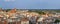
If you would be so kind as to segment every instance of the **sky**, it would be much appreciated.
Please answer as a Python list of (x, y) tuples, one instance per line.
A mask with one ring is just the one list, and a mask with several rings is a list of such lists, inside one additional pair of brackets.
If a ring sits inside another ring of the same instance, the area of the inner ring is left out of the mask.
[(60, 9), (60, 0), (0, 0), (0, 8), (1, 8), (5, 9), (3, 8), (7, 9), (11, 9), (15, 8), (20, 9)]

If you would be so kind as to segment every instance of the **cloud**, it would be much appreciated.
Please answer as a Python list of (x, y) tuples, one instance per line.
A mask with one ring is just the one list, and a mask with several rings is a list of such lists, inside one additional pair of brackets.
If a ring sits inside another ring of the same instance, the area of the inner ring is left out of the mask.
[(9, 0), (4, 0), (7, 1), (11, 1)]
[(4, 1), (8, 2), (12, 1), (12, 2), (16, 0), (6, 0)]

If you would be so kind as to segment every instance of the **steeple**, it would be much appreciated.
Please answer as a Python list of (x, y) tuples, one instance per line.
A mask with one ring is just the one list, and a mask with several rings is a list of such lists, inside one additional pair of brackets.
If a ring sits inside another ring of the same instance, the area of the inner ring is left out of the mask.
[(10, 13), (16, 13), (16, 8), (15, 8), (11, 10)]

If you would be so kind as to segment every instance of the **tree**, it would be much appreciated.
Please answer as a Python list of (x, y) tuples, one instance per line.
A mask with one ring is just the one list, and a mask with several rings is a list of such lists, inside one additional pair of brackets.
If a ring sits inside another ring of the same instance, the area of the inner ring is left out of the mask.
[(45, 13), (40, 10), (30, 10), (27, 12), (35, 12), (39, 14), (47, 14)]
[(60, 21), (60, 20), (56, 19), (54, 23), (59, 23)]
[(6, 12), (10, 11), (12, 9), (7, 9)]

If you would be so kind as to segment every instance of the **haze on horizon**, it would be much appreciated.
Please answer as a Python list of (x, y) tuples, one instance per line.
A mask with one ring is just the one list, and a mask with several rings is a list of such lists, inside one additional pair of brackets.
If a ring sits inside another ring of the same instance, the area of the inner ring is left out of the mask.
[(11, 9), (13, 8), (24, 9), (60, 9), (60, 0), (0, 0), (0, 8), (2, 8), (9, 9), (7, 8)]

